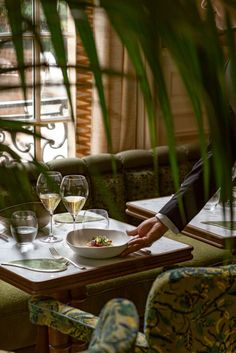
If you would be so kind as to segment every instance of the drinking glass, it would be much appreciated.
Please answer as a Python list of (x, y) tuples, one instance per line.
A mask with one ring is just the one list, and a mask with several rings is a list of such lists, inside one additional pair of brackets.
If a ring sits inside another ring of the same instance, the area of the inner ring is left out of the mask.
[(84, 211), (84, 214), (82, 222), (82, 228), (96, 228), (105, 229), (109, 228), (109, 219), (108, 212), (104, 209), (88, 209)]
[(38, 223), (37, 218), (35, 212), (29, 210), (25, 210), (23, 211), (16, 211), (11, 215), (10, 224), (10, 229), (13, 237), (20, 248), (32, 248), (32, 244), (37, 234), (38, 230)]
[(215, 210), (216, 206), (219, 204), (220, 198), (220, 189), (218, 189), (216, 193), (211, 197), (205, 205), (204, 208), (206, 210), (211, 211)]
[(41, 173), (38, 178), (36, 188), (38, 195), (43, 205), (48, 211), (50, 215), (50, 231), (48, 236), (40, 238), (40, 240), (47, 243), (51, 243), (58, 242), (63, 239), (53, 234), (53, 217), (54, 211), (58, 205), (61, 199), (60, 194), (60, 185), (62, 180), (62, 176), (60, 172), (54, 171), (50, 171), (45, 173)]
[(83, 207), (86, 201), (88, 196), (89, 190), (88, 184), (86, 179), (85, 176), (81, 175), (68, 175), (63, 177), (63, 179), (61, 183), (60, 192), (62, 200), (67, 210), (71, 215), (73, 220), (73, 230), (75, 230), (75, 228), (76, 218), (79, 212)]

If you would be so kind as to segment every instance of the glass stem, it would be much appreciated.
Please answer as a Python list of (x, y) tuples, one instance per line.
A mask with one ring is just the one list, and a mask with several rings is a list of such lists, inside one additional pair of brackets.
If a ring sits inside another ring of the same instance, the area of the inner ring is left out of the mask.
[(52, 225), (53, 221), (53, 213), (50, 213), (50, 231), (49, 236), (52, 237), (53, 237), (53, 223)]
[(75, 231), (76, 219), (75, 215), (74, 217), (73, 215), (73, 231)]

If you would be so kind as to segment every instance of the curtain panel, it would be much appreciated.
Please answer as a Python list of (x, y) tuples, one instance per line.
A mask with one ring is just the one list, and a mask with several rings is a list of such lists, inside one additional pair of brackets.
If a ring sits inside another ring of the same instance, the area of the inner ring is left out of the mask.
[[(113, 153), (129, 149), (147, 148), (151, 148), (146, 115), (143, 99), (135, 75), (132, 65), (124, 48), (116, 34), (112, 28), (102, 9), (96, 9), (94, 13), (91, 7), (90, 19), (93, 24), (99, 58), (102, 68), (121, 74), (115, 74), (103, 75), (103, 79), (110, 123), (110, 128), (112, 140)], [(101, 111), (95, 86), (93, 82), (91, 73), (77, 69), (77, 76), (76, 121), (76, 156), (109, 152), (108, 149)], [(84, 65), (88, 65), (88, 61), (78, 37), (77, 44), (77, 63)]]

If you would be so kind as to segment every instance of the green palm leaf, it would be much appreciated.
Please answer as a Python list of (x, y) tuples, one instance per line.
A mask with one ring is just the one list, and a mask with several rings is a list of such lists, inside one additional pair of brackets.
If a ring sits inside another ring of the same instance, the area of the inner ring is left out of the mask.
[(12, 38), (15, 49), (17, 60), (18, 65), (17, 69), (18, 69), (21, 80), (21, 85), (23, 92), (25, 100), (27, 99), (26, 94), (26, 85), (24, 68), (25, 68), (24, 56), (23, 33), (23, 19), (22, 12), (21, 1), (7, 0), (5, 0), (5, 5), (6, 7), (9, 24), (12, 32)]
[[(228, 101), (225, 78), (224, 51), (220, 43), (219, 34), (215, 26), (214, 13), (210, 1), (208, 1), (208, 9), (203, 20), (195, 0), (100, 0), (99, 6), (104, 10), (112, 26), (126, 49), (133, 64), (143, 96), (147, 113), (152, 147), (157, 146), (157, 109), (159, 110), (166, 128), (168, 144), (170, 149), (170, 160), (173, 172), (173, 177), (176, 189), (180, 186), (175, 150), (176, 143), (175, 139), (173, 114), (166, 84), (162, 53), (164, 46), (168, 51), (179, 72), (191, 102), (196, 119), (199, 139), (203, 160), (206, 156), (206, 140), (204, 132), (204, 114), (206, 115), (212, 139), (212, 146), (217, 185), (222, 188), (223, 201), (231, 197), (232, 186), (231, 165), (232, 152), (229, 142), (230, 131)], [(98, 93), (109, 148), (112, 152), (112, 143), (109, 118), (103, 86), (103, 74), (114, 74), (110, 68), (101, 68), (98, 57), (93, 31), (97, 31), (89, 22), (86, 10), (91, 5), (90, 1), (64, 0), (70, 9), (71, 14), (89, 60), (89, 65), (85, 70), (91, 70)], [(40, 0), (50, 34), (58, 66), (61, 68), (73, 116), (72, 102), (70, 90), (70, 82), (67, 72), (67, 61), (62, 28), (56, 0)], [(27, 20), (22, 17), (21, 1), (5, 0), (9, 24), (11, 28), (21, 81), (25, 98), (26, 92), (25, 69), (23, 43), (23, 27)], [(236, 57), (232, 31), (230, 27), (230, 11), (226, 12), (228, 50), (231, 58), (232, 72), (236, 77)], [(207, 193), (209, 186), (209, 166), (206, 161), (204, 165), (205, 188)], [(40, 44), (40, 37), (33, 23), (28, 23), (28, 28), (32, 29)], [(235, 0), (222, 0), (229, 7), (236, 9)], [(3, 122), (9, 130), (16, 131), (23, 126), (9, 125)], [(233, 84), (236, 97), (236, 80)]]
[(64, 85), (65, 85), (70, 105), (72, 118), (74, 118), (74, 111), (73, 107), (71, 94), (70, 89), (70, 82), (68, 77), (67, 68), (67, 62), (66, 51), (63, 38), (63, 34), (61, 26), (61, 21), (60, 16), (58, 10), (58, 0), (40, 0), (45, 17), (51, 37), (52, 44), (55, 52), (56, 61), (62, 72), (64, 81)]

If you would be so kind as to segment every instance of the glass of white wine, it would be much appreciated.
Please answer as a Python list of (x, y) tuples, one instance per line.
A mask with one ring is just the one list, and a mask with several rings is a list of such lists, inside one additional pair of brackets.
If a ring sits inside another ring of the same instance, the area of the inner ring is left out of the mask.
[(79, 212), (83, 207), (87, 199), (89, 192), (89, 188), (88, 183), (84, 175), (68, 175), (64, 176), (61, 184), (60, 191), (61, 197), (64, 204), (67, 210), (71, 215), (73, 220), (73, 230), (75, 230), (75, 228), (76, 218), (79, 213)]
[(60, 185), (62, 180), (62, 176), (60, 172), (54, 171), (48, 171), (39, 175), (36, 186), (37, 193), (44, 207), (49, 211), (50, 215), (50, 232), (48, 236), (40, 238), (41, 241), (48, 243), (52, 243), (57, 242), (63, 239), (53, 234), (53, 217), (54, 211), (58, 205), (61, 199), (60, 192)]

